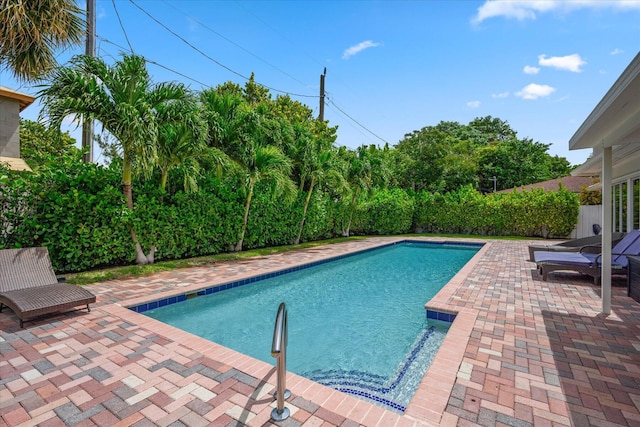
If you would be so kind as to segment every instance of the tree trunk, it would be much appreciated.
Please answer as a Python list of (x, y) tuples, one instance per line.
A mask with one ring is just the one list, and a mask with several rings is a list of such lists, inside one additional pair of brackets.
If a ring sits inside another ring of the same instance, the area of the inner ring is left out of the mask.
[(350, 226), (352, 221), (353, 214), (355, 209), (356, 200), (358, 193), (359, 189), (357, 187), (352, 200), (351, 206), (350, 210), (349, 219), (346, 229), (347, 230), (343, 229), (342, 234), (343, 237), (349, 237), (350, 230)]
[(161, 173), (161, 179), (160, 188), (164, 191), (165, 190), (168, 177), (168, 170), (162, 170)]
[(245, 208), (244, 219), (242, 228), (240, 238), (238, 242), (233, 249), (234, 252), (238, 252), (242, 250), (242, 246), (247, 226), (249, 213), (252, 197), (254, 187), (254, 183), (249, 183), (249, 191), (247, 197)]
[(132, 211), (134, 210), (132, 194), (132, 185), (129, 181), (129, 183), (123, 183), (123, 193), (125, 197), (128, 209)]
[[(133, 213), (134, 209), (132, 192), (131, 173), (131, 166), (126, 157), (123, 162), (123, 193), (125, 197), (128, 209), (129, 208)], [(130, 232), (136, 251), (136, 264), (147, 264), (148, 262), (147, 258), (143, 251), (132, 225), (130, 227)]]
[(300, 243), (301, 236), (306, 217), (306, 212), (307, 214), (308, 207), (313, 190), (315, 182), (314, 178), (312, 177), (309, 190), (306, 197), (305, 204), (303, 210), (303, 214), (302, 219), (299, 226), (299, 231), (296, 239), (294, 244), (297, 245)]

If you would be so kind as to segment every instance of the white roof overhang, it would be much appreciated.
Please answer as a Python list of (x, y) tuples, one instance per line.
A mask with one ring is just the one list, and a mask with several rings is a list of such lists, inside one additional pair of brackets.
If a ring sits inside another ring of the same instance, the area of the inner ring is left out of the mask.
[(640, 52), (621, 75), (569, 141), (569, 149), (573, 150), (578, 149), (602, 147), (612, 147), (616, 145), (640, 144)]
[(602, 153), (604, 147), (612, 147), (612, 163), (614, 178), (640, 171), (640, 54), (639, 52), (568, 142), (571, 150), (577, 149), (592, 148), (593, 152), (587, 161), (571, 173), (576, 176), (595, 176), (600, 174), (602, 169)]
[[(573, 171), (571, 175), (601, 175), (603, 192), (602, 229), (603, 236), (608, 236), (613, 230), (613, 198), (609, 190), (615, 179), (620, 179), (625, 176), (631, 177), (640, 172), (640, 54), (639, 52), (569, 141), (570, 150), (589, 148), (593, 149), (592, 156), (581, 166)], [(602, 280), (601, 285), (602, 313), (608, 315), (611, 311), (611, 262), (612, 248), (610, 239), (603, 239), (602, 250)]]

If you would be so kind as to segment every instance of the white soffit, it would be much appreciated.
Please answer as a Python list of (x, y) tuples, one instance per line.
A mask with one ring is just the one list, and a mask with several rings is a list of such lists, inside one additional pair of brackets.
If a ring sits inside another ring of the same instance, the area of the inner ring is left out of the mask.
[(638, 53), (631, 63), (624, 71), (569, 141), (569, 149), (576, 149), (593, 148), (598, 146), (605, 147), (623, 144), (640, 144), (640, 53)]
[[(612, 147), (612, 161), (616, 169), (626, 169), (625, 166), (637, 169), (640, 164), (640, 143)], [(571, 172), (571, 176), (599, 176), (602, 168), (602, 151), (603, 150), (596, 148), (591, 156), (586, 161)]]

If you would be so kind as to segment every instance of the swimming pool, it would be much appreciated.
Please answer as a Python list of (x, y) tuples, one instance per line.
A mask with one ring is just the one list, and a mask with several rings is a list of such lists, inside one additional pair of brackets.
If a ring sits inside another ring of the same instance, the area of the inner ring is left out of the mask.
[[(364, 398), (385, 407), (402, 412), (412, 397), (445, 335), (450, 323), (426, 319), (424, 306), (479, 249), (480, 245), (449, 245), (419, 242), (404, 242), (301, 269), (284, 274), (272, 273), (261, 280), (251, 279), (201, 291), (202, 298), (173, 298), (186, 300), (180, 304), (163, 301), (136, 307), (136, 311), (269, 363), (275, 363), (270, 354), (274, 315), (280, 301), (286, 301), (289, 314), (289, 340), (287, 369), (329, 386)], [(218, 288), (230, 288), (220, 293)]]

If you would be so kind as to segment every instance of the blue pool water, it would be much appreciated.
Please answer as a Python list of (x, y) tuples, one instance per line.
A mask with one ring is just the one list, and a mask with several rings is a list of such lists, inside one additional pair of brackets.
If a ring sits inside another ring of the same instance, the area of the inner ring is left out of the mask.
[(289, 336), (287, 352), (287, 370), (397, 411), (404, 411), (444, 338), (450, 323), (427, 319), (424, 306), (478, 250), (480, 246), (450, 245), (405, 242), (225, 290), (146, 311), (146, 315), (269, 363), (276, 363), (270, 353), (275, 315), (280, 302), (286, 302), (288, 313)]

